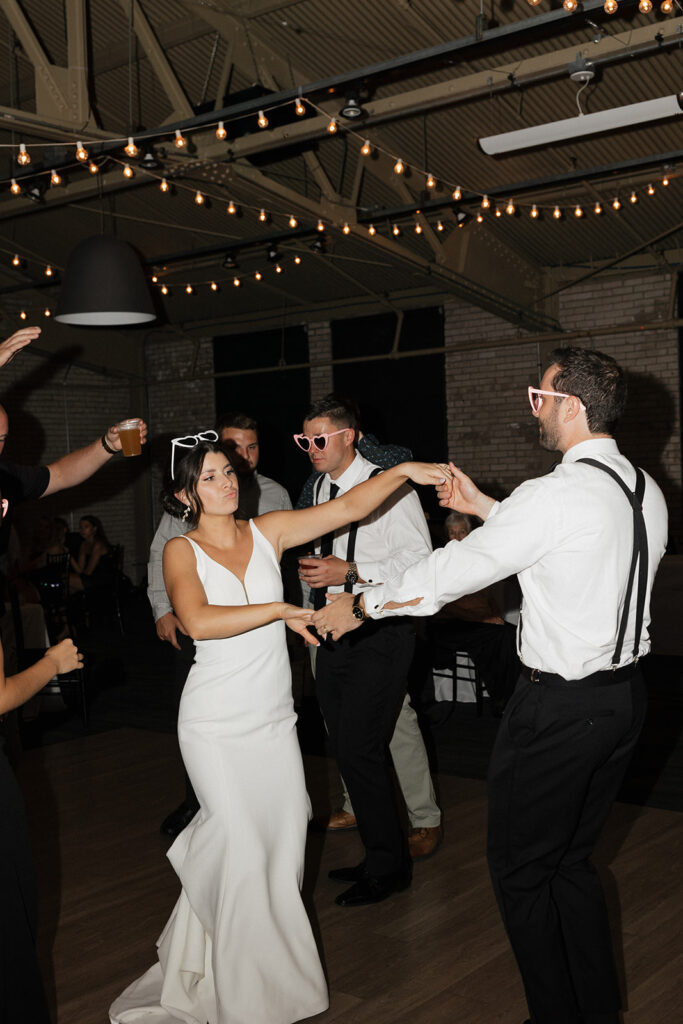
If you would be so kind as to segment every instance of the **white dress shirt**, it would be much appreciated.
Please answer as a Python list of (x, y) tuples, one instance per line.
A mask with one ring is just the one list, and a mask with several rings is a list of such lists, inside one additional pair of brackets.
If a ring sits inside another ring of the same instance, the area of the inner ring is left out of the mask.
[[(365, 597), (367, 611), (374, 619), (393, 614), (431, 615), (446, 603), (516, 573), (523, 593), (521, 636), (518, 640), (519, 654), (524, 665), (575, 680), (611, 667), (625, 594), (633, 546), (633, 515), (631, 505), (618, 484), (598, 468), (578, 463), (580, 458), (592, 458), (614, 469), (632, 491), (635, 486), (635, 470), (610, 438), (583, 441), (570, 449), (552, 473), (523, 483), (504, 501), (494, 505), (483, 527), (472, 532), (464, 541), (453, 541)], [(650, 591), (667, 540), (667, 508), (660, 488), (647, 473), (643, 506), (648, 542), (648, 585), (639, 655), (649, 652)], [(634, 587), (620, 664), (631, 662), (634, 644), (636, 592)], [(400, 602), (421, 597), (420, 605), (396, 611), (383, 611), (381, 606), (390, 601)]]
[[(150, 548), (148, 567), (148, 584), (147, 593), (152, 609), (155, 621), (172, 610), (164, 585), (162, 565), (163, 550), (167, 542), (174, 537), (184, 535), (190, 528), (187, 523), (164, 512), (161, 518)], [(237, 512), (237, 518), (248, 518), (252, 515), (258, 515), (277, 510), (291, 510), (292, 506), (288, 491), (277, 482), (254, 471), (249, 480), (240, 482), (240, 505)], [(244, 499), (245, 508), (241, 508)]]
[[(398, 574), (431, 552), (431, 542), (427, 524), (418, 496), (408, 484), (402, 486), (369, 516), (361, 521), (358, 529), (353, 560), (357, 564), (359, 576), (366, 583), (353, 586), (356, 593)], [(331, 481), (328, 473), (324, 475), (319, 492), (316, 486), (316, 505), (329, 500), (330, 484), (335, 482), (341, 495), (357, 484), (366, 480), (377, 467), (357, 452), (354, 461), (336, 480)], [(349, 525), (335, 532), (332, 554), (347, 561)], [(327, 587), (330, 593), (344, 591), (344, 586)], [(320, 552), (320, 540), (316, 545), (316, 553)]]

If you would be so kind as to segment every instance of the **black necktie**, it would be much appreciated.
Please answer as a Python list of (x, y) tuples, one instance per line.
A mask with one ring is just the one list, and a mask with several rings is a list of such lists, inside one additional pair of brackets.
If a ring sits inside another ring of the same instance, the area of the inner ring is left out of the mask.
[[(325, 557), (332, 554), (333, 546), (334, 532), (330, 532), (322, 537), (321, 542), (320, 557)], [(314, 590), (314, 609), (318, 610), (326, 605), (326, 588), (322, 587)], [(333, 500), (337, 495), (339, 488), (335, 483), (331, 483), (330, 486), (329, 500)]]

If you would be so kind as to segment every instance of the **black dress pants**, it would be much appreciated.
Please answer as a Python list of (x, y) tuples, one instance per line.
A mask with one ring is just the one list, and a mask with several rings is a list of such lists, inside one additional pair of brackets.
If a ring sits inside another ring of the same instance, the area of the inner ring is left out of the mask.
[(645, 686), (639, 670), (626, 682), (584, 689), (570, 684), (549, 685), (520, 680), (504, 714), (490, 763), (488, 860), (496, 897), (524, 982), (532, 1024), (617, 1024), (621, 1005), (603, 890), (590, 857), (619, 789), (642, 727), (647, 705)]
[(318, 647), (316, 665), (316, 683), (319, 702), (328, 731), (333, 752), (347, 787), (366, 854), (365, 863), (369, 874), (377, 878), (409, 870), (409, 857), (405, 838), (399, 819), (388, 747), (406, 690), (406, 681), (414, 650), (415, 639), (412, 625), (401, 618), (380, 623), (368, 622), (336, 643), (329, 643)]

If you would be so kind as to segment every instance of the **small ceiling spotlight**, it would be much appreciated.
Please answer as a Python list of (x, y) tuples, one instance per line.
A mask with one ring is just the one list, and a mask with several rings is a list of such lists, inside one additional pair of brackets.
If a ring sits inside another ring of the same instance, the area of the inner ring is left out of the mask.
[(326, 241), (324, 237), (320, 237), (315, 239), (309, 248), (317, 255), (324, 255), (326, 252)]
[(38, 180), (34, 182), (24, 190), (24, 195), (29, 199), (35, 203), (44, 203), (44, 197), (47, 187), (47, 183), (42, 180)]
[(267, 250), (267, 257), (268, 261), (272, 262), (276, 262), (279, 258), (279, 252), (277, 246), (271, 243)]
[(146, 145), (144, 149), (142, 158), (140, 162), (143, 169), (150, 171), (159, 168), (161, 164), (152, 145)]
[(357, 120), (367, 115), (366, 111), (361, 107), (359, 95), (357, 91), (352, 91), (347, 94), (344, 104), (339, 112), (339, 116), (349, 120)]
[(232, 270), (236, 269), (238, 267), (238, 263), (234, 252), (228, 252), (225, 256), (222, 264), (225, 269)]

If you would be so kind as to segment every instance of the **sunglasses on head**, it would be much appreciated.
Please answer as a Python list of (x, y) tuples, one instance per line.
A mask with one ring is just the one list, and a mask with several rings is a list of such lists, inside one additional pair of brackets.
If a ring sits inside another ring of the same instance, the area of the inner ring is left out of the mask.
[(194, 435), (189, 435), (172, 439), (171, 468), (171, 479), (174, 479), (174, 465), (176, 447), (190, 449), (195, 447), (202, 441), (207, 441), (218, 442), (218, 433), (213, 430), (206, 430)]
[(323, 451), (327, 446), (329, 438), (354, 428), (346, 427), (333, 432), (317, 434), (311, 437), (302, 433), (293, 435), (294, 442), (303, 450), (307, 452), (313, 448), (319, 451)]

